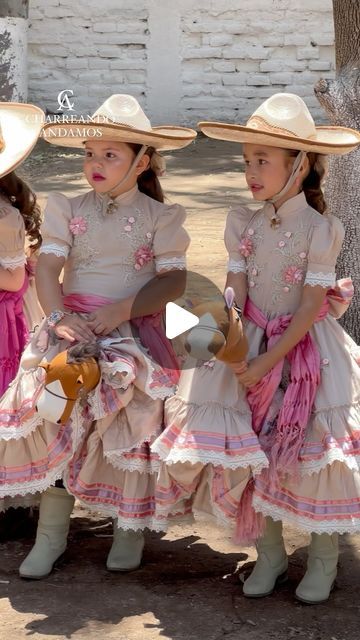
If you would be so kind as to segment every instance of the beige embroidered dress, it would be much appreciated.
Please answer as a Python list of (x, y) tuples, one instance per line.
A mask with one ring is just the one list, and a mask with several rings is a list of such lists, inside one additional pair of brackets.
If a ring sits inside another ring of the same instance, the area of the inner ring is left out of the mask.
[[(320, 354), (321, 376), (299, 461), (299, 477), (287, 477), (278, 489), (270, 489), (266, 470), (255, 478), (254, 506), (257, 511), (295, 525), (308, 532), (354, 532), (360, 530), (360, 382), (359, 349), (332, 315), (331, 311), (323, 320), (313, 324), (310, 334)], [(227, 226), (226, 241), (229, 252), (229, 271), (246, 271), (248, 277), (249, 297), (268, 319), (294, 313), (299, 306), (303, 285), (320, 286), (327, 290), (335, 284), (335, 265), (344, 237), (343, 227), (338, 218), (330, 215), (321, 215), (307, 204), (304, 194), (300, 193), (279, 208), (280, 225), (275, 229), (270, 226), (271, 207), (266, 206), (255, 214), (244, 208), (230, 213)], [(265, 349), (264, 331), (250, 321), (246, 324), (251, 358)], [(286, 364), (284, 387), (286, 389)]]
[[(99, 339), (101, 382), (86, 400), (78, 401), (68, 423), (64, 425), (54, 424), (40, 418), (36, 410), (36, 400), (44, 385), (44, 372), (37, 366), (43, 358), (49, 361), (60, 351), (67, 347), (66, 342), (52, 337), (43, 348), (44, 325), (34, 337), (24, 354), (18, 376), (0, 403), (0, 496), (13, 496), (45, 489), (58, 478), (63, 477), (67, 489), (86, 506), (117, 518), (119, 526), (129, 529), (150, 528), (161, 531), (167, 523), (155, 515), (155, 476), (158, 466), (157, 457), (149, 451), (149, 441), (162, 430), (163, 418), (163, 399), (174, 391), (173, 384), (160, 365), (149, 356), (150, 344), (143, 345), (130, 322), (124, 322), (108, 336)], [(73, 310), (82, 305), (91, 310), (93, 301), (110, 302), (133, 296), (160, 271), (185, 268), (185, 253), (190, 240), (182, 225), (186, 214), (180, 206), (160, 203), (134, 189), (116, 198), (112, 214), (107, 213), (104, 199), (93, 191), (71, 199), (56, 193), (49, 197), (42, 230), (44, 240), (41, 252), (65, 257), (63, 285), (64, 302)]]
[[(255, 480), (254, 506), (257, 511), (299, 526), (303, 530), (318, 532), (352, 532), (360, 530), (360, 386), (359, 349), (330, 313), (323, 320), (314, 324), (310, 333), (320, 353), (321, 363), (321, 378), (300, 456), (298, 478), (288, 476), (279, 490), (270, 490), (266, 458), (251, 427), (251, 418), (244, 389), (238, 385), (229, 368), (216, 361), (182, 375), (178, 392), (166, 401), (166, 429), (152, 446), (163, 460), (156, 489), (159, 513), (172, 514), (180, 508), (213, 515), (219, 520), (229, 524), (234, 523), (244, 487), (244, 480), (252, 475)], [(268, 319), (294, 313), (299, 305), (304, 284), (328, 289), (335, 284), (335, 264), (344, 236), (342, 225), (335, 216), (321, 215), (308, 206), (302, 193), (284, 204), (278, 211), (281, 223), (278, 228), (272, 228), (270, 222), (272, 208), (267, 206), (255, 212), (243, 207), (231, 211), (227, 219), (225, 241), (229, 256), (228, 272), (247, 273), (249, 297)], [(266, 350), (264, 331), (249, 320), (245, 325), (250, 347), (249, 359)], [(259, 442), (275, 420), (277, 407), (275, 401)], [(284, 383), (287, 374), (285, 364)]]

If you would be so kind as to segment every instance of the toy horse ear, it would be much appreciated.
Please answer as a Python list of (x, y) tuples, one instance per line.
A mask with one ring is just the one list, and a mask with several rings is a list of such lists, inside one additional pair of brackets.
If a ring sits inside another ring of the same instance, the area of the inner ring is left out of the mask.
[(76, 381), (77, 385), (78, 383), (79, 385), (84, 383), (84, 380), (82, 375), (79, 375)]
[(232, 308), (234, 304), (235, 300), (235, 293), (233, 288), (231, 287), (227, 287), (224, 293), (224, 298), (228, 309)]

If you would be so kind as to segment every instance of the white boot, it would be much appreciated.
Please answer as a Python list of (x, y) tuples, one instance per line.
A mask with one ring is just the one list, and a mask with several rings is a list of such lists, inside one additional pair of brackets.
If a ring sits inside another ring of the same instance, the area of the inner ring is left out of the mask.
[(24, 578), (35, 579), (40, 579), (50, 574), (53, 568), (55, 561), (62, 555), (66, 548), (67, 544), (67, 538), (70, 522), (70, 517), (74, 503), (74, 499), (64, 488), (50, 487), (41, 496), (39, 515), (39, 519), (35, 544), (30, 552), (21, 565), (19, 569), (20, 576)]
[(339, 551), (338, 550), (338, 534), (320, 534), (312, 533), (308, 554), (307, 570), (296, 590), (296, 597), (301, 601), (310, 604), (315, 604), (324, 602), (328, 599), (334, 584), (337, 573), (337, 567)]
[(113, 543), (107, 558), (106, 566), (109, 571), (125, 572), (137, 569), (141, 563), (143, 550), (145, 541), (143, 533), (140, 531), (126, 530), (117, 527), (117, 526), (114, 520), (113, 527)]
[(243, 585), (243, 592), (245, 596), (254, 598), (267, 596), (273, 592), (274, 588), (277, 583), (284, 582), (287, 578), (288, 560), (282, 536), (282, 522), (273, 520), (267, 516), (266, 521), (266, 526), (264, 535), (259, 539), (257, 544), (258, 558), (252, 572)]

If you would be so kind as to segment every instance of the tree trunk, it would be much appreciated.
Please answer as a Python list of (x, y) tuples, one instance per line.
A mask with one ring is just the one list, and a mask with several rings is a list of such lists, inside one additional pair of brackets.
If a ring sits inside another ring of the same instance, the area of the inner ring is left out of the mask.
[[(333, 0), (336, 58), (336, 80), (321, 79), (315, 87), (315, 94), (326, 112), (332, 124), (360, 130), (360, 0)], [(345, 240), (338, 260), (337, 271), (339, 277), (351, 276), (355, 287), (355, 294), (353, 302), (341, 322), (344, 327), (357, 343), (360, 343), (360, 148), (342, 157), (330, 156), (329, 173), (326, 181), (325, 194), (330, 212), (342, 219), (345, 229)]]
[(25, 101), (27, 97), (27, 39), (28, 17), (28, 0), (0, 0), (0, 101)]

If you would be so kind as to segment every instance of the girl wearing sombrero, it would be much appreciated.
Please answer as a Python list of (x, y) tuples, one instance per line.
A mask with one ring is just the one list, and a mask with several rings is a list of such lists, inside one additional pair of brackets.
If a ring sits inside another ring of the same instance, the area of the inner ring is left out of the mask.
[[(272, 593), (276, 583), (287, 576), (288, 560), (282, 536), (282, 520), (311, 534), (307, 571), (296, 591), (297, 599), (314, 604), (328, 599), (337, 571), (339, 533), (360, 531), (359, 419), (360, 383), (359, 350), (335, 319), (345, 311), (351, 298), (351, 281), (335, 282), (335, 264), (345, 235), (340, 220), (327, 212), (321, 186), (325, 171), (325, 155), (350, 153), (360, 142), (360, 133), (340, 127), (316, 127), (303, 99), (291, 94), (276, 94), (261, 105), (244, 126), (211, 122), (199, 122), (200, 130), (209, 137), (243, 144), (246, 180), (255, 200), (263, 205), (257, 212), (241, 206), (230, 212), (226, 223), (225, 242), (229, 255), (227, 285), (235, 289), (238, 306), (243, 307), (249, 346), (249, 360), (232, 368), (247, 391), (247, 401), (238, 410), (238, 425), (243, 421), (248, 405), (252, 413), (252, 426), (269, 461), (260, 472), (256, 468), (238, 504), (237, 537), (239, 541), (257, 537), (258, 561), (244, 585), (244, 594), (249, 597), (261, 597)], [(196, 378), (196, 386), (191, 387), (192, 401), (174, 396), (167, 401), (166, 416), (168, 427), (158, 441), (174, 443), (164, 462), (178, 462), (167, 467), (173, 486), (186, 484), (185, 466), (194, 456), (195, 442), (204, 443), (197, 459), (206, 454), (209, 463), (221, 436), (212, 445), (208, 435), (212, 432), (211, 409), (217, 417), (217, 432), (234, 412), (230, 404), (231, 374), (219, 362)], [(201, 483), (194, 501), (198, 510), (209, 495)], [(209, 389), (207, 402), (197, 408), (195, 396), (201, 397)], [(251, 450), (246, 453), (244, 437), (244, 467), (251, 462)], [(222, 476), (222, 469), (214, 466), (214, 479)], [(234, 432), (229, 432), (227, 440), (235, 446)]]
[[(49, 197), (42, 226), (43, 242), (37, 270), (37, 290), (47, 318), (25, 352), (20, 373), (1, 403), (0, 452), (2, 471), (0, 495), (43, 491), (35, 546), (19, 568), (21, 577), (38, 579), (49, 574), (55, 561), (65, 551), (71, 513), (76, 496), (83, 505), (114, 518), (114, 541), (107, 560), (107, 568), (118, 572), (134, 569), (140, 565), (144, 542), (143, 529), (164, 530), (166, 522), (156, 518), (154, 511), (154, 479), (158, 464), (155, 456), (150, 455), (149, 442), (162, 427), (163, 398), (172, 393), (177, 379), (177, 361), (162, 331), (161, 312), (168, 297), (181, 295), (186, 251), (190, 240), (183, 226), (185, 213), (182, 207), (165, 203), (158, 176), (163, 163), (158, 151), (179, 149), (189, 144), (197, 135), (193, 130), (180, 127), (152, 127), (136, 99), (127, 95), (113, 95), (97, 110), (88, 126), (81, 122), (45, 125), (44, 138), (51, 144), (81, 148), (84, 152), (84, 172), (92, 190), (71, 199), (57, 192)], [(59, 417), (62, 392), (50, 385), (45, 389), (53, 398), (40, 417), (36, 404), (44, 379), (37, 367), (42, 360), (49, 361), (75, 343), (88, 343), (90, 350), (97, 345), (101, 379), (91, 397), (76, 404), (70, 419), (63, 424)]]
[[(27, 311), (25, 295), (31, 309), (36, 309), (29, 291), (29, 277), (28, 258), (41, 246), (40, 223), (40, 211), (36, 203), (36, 197), (26, 183), (16, 175), (15, 170), (27, 158), (37, 141), (41, 131), (44, 114), (41, 109), (33, 105), (7, 102), (0, 104), (0, 328), (0, 397), (16, 374), (21, 354), (27, 342), (28, 332), (36, 318), (30, 318)], [(25, 238), (29, 243), (29, 255), (25, 255)]]
[[(36, 297), (33, 273), (35, 255), (41, 244), (40, 223), (40, 210), (36, 202), (36, 197), (29, 186), (14, 172), (29, 155), (34, 147), (41, 132), (44, 115), (41, 109), (33, 105), (7, 102), (1, 102), (0, 107), (0, 398), (16, 376), (21, 355), (29, 339), (29, 333), (41, 319), (41, 311)], [(17, 495), (0, 499), (1, 511), (11, 506), (26, 506), (35, 502), (34, 496)]]

